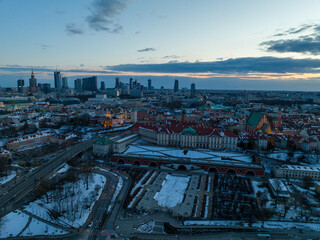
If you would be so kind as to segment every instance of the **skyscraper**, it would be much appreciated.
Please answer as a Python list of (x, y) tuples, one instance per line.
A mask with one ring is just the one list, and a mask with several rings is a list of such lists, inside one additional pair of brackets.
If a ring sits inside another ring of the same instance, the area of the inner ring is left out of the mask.
[(74, 83), (75, 89), (77, 92), (81, 92), (82, 88), (82, 80), (81, 79), (77, 79), (73, 81), (75, 82)]
[(17, 89), (19, 93), (23, 93), (24, 91), (24, 80), (23, 79), (19, 79), (18, 81), (17, 79)]
[(33, 70), (32, 71), (31, 78), (29, 78), (29, 83), (30, 91), (32, 92), (36, 92), (37, 90), (37, 79), (35, 78)]
[(152, 86), (152, 80), (150, 79), (148, 79), (148, 90), (151, 90)]
[(196, 90), (195, 87), (195, 83), (191, 83), (191, 97), (195, 97)]
[(68, 81), (67, 77), (63, 76), (65, 77), (62, 77), (62, 89), (68, 89)]
[(47, 83), (39, 83), (38, 86), (40, 90), (41, 91), (45, 93), (50, 93), (51, 91), (51, 84)]
[(133, 80), (134, 79), (130, 78), (130, 83), (129, 81), (130, 89), (134, 88), (133, 87)]
[(103, 91), (105, 90), (105, 82), (103, 81), (102, 80), (100, 90)]
[(57, 71), (55, 71), (54, 74), (54, 82), (56, 90), (60, 90), (61, 88), (62, 83), (61, 85), (62, 80), (61, 77), (61, 73)]
[(97, 76), (91, 76), (93, 77), (83, 78), (82, 81), (82, 90), (85, 91), (96, 91), (97, 89)]
[(119, 88), (120, 86), (120, 78), (118, 77), (116, 78), (115, 79), (115, 88)]
[(179, 81), (177, 80), (175, 80), (174, 85), (174, 92), (178, 92), (179, 88)]

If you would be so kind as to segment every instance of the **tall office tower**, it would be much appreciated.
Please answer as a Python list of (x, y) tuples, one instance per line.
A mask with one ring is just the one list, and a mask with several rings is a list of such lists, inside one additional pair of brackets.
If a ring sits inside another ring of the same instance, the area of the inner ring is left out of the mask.
[(130, 81), (129, 84), (131, 90), (133, 87), (133, 80), (134, 79), (130, 78)]
[(37, 79), (35, 78), (33, 70), (32, 71), (31, 78), (29, 78), (29, 83), (30, 91), (32, 92), (36, 92), (37, 90)]
[(82, 80), (81, 79), (78, 79), (74, 80), (74, 87), (77, 92), (81, 92), (82, 90)]
[(120, 88), (120, 78), (118, 77), (116, 78), (115, 79), (115, 88)]
[(191, 83), (191, 97), (195, 97), (196, 90), (195, 87), (195, 83)]
[(68, 89), (68, 78), (64, 76), (63, 78), (62, 76), (62, 89)]
[(247, 90), (244, 90), (243, 95), (243, 103), (248, 103), (249, 102), (248, 99), (248, 95), (246, 91)]
[(24, 91), (24, 80), (23, 79), (19, 79), (18, 81), (17, 79), (17, 89), (19, 93), (23, 93)]
[(179, 88), (179, 81), (177, 80), (175, 80), (174, 85), (174, 92), (178, 92)]
[(97, 76), (91, 76), (93, 77), (83, 78), (82, 81), (82, 90), (85, 91), (96, 91), (97, 89)]
[(141, 88), (141, 83), (137, 83), (136, 85), (136, 89), (140, 90)]
[(103, 91), (105, 90), (105, 82), (103, 81), (102, 80), (100, 90)]
[(54, 74), (54, 82), (56, 90), (60, 90), (62, 85), (61, 83), (62, 83), (61, 73), (57, 71), (55, 71)]
[(151, 90), (152, 86), (151, 87), (152, 81), (151, 79), (148, 79), (148, 90)]
[(133, 83), (133, 88), (136, 88), (138, 83), (137, 80), (137, 78)]
[(50, 93), (51, 91), (51, 84), (47, 83), (39, 83), (38, 86), (40, 90), (41, 91), (45, 93)]

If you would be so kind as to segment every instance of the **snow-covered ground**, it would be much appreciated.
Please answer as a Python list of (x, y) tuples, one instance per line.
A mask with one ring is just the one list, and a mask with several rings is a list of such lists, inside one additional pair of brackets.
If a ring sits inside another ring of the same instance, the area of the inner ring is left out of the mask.
[(10, 171), (7, 176), (0, 177), (0, 185), (4, 184), (8, 182), (13, 179), (16, 175), (16, 172), (14, 171)]
[(25, 227), (28, 221), (29, 217), (29, 216), (19, 211), (15, 211), (8, 214), (2, 218), (1, 217), (0, 224), (0, 238), (14, 237), (15, 236)]
[(61, 169), (59, 169), (56, 173), (51, 176), (51, 178), (52, 178), (58, 175), (59, 174), (65, 173), (66, 172), (70, 169), (70, 165), (66, 164), (64, 164)]
[[(79, 180), (75, 182), (69, 182), (62, 185), (60, 189), (50, 191), (39, 199), (25, 206), (25, 210), (30, 212), (48, 221), (56, 221), (57, 223), (67, 227), (69, 226), (78, 227), (82, 226), (85, 222), (95, 202), (99, 198), (106, 180), (105, 177), (99, 174), (89, 174), (87, 178), (84, 174), (79, 176)], [(61, 212), (63, 214), (55, 220), (51, 219), (49, 212), (51, 211)]]
[(155, 194), (154, 199), (159, 202), (158, 203), (159, 205), (163, 207), (167, 207), (171, 208), (176, 206), (177, 205), (182, 202), (184, 195), (186, 189), (190, 180), (190, 176), (184, 177), (169, 175), (168, 174), (166, 178), (162, 183), (162, 187), (160, 191)]
[(180, 158), (189, 158), (197, 160), (214, 161), (226, 161), (225, 158), (228, 158), (228, 162), (241, 162), (252, 163), (252, 159), (250, 155), (242, 154), (244, 153), (225, 152), (221, 152), (204, 149), (187, 150), (178, 148), (168, 147), (164, 147), (145, 145), (130, 145), (128, 149), (123, 154), (132, 154), (143, 155), (163, 157)]
[(139, 226), (138, 225), (137, 231), (145, 233), (152, 233), (153, 231), (153, 229), (155, 225), (155, 220), (149, 220), (149, 221)]
[(122, 177), (118, 176), (118, 183), (114, 193), (110, 204), (108, 208), (108, 211), (109, 213), (114, 205), (115, 201), (123, 186), (123, 181)]
[(27, 236), (46, 235), (60, 235), (67, 234), (70, 232), (64, 231), (66, 230), (56, 228), (50, 225), (36, 219), (32, 219), (29, 226), (22, 232), (20, 236)]

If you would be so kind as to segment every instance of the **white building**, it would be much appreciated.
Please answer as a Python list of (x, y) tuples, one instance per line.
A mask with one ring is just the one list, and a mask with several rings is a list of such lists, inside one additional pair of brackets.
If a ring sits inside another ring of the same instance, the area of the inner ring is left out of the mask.
[(276, 168), (273, 171), (276, 177), (279, 178), (299, 179), (303, 179), (307, 176), (312, 178), (313, 180), (318, 181), (320, 180), (320, 168), (307, 166), (293, 165), (283, 165), (283, 166)]

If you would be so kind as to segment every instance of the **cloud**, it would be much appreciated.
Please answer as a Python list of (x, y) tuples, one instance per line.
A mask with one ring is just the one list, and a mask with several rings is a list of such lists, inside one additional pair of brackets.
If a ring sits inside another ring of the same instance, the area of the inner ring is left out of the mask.
[(84, 30), (80, 27), (79, 27), (74, 24), (67, 24), (65, 29), (69, 34), (74, 35), (79, 35), (84, 33)]
[[(276, 37), (287, 36), (303, 33), (305, 34), (303, 36), (299, 36), (290, 39), (286, 38), (281, 39), (262, 42), (260, 46), (266, 47), (266, 51), (278, 52), (281, 53), (290, 52), (306, 54), (316, 55), (320, 54), (320, 24), (311, 24), (307, 25), (305, 24), (298, 28), (290, 28), (289, 30), (273, 35)], [(309, 34), (305, 33), (307, 30)]]
[(261, 43), (261, 46), (266, 46), (266, 51), (280, 52), (278, 53), (291, 52), (309, 54), (316, 55), (320, 54), (320, 35), (318, 36), (312, 36), (308, 35), (310, 36), (303, 36), (296, 39), (285, 39), (269, 41)]
[(298, 34), (306, 31), (307, 30), (312, 29), (310, 30), (315, 29), (320, 26), (317, 24), (304, 24), (299, 27), (295, 28), (289, 28), (289, 29), (284, 31), (280, 33), (275, 34), (274, 36), (276, 37), (290, 35)]
[(42, 50), (46, 50), (52, 46), (50, 45), (42, 44), (41, 46)]
[(119, 24), (114, 22), (114, 17), (118, 16), (119, 15), (126, 9), (128, 0), (94, 0), (90, 6), (89, 9), (91, 14), (87, 16), (86, 20), (89, 25), (90, 28), (95, 31), (106, 31), (112, 33), (119, 33), (122, 29), (123, 27)]
[(169, 59), (167, 58), (176, 59), (180, 58), (180, 56), (174, 55), (166, 55), (168, 56), (164, 56), (163, 59)]
[(156, 51), (156, 49), (154, 48), (143, 48), (145, 49), (140, 49), (136, 51), (138, 52), (149, 52)]
[(176, 62), (156, 64), (126, 64), (110, 66), (106, 66), (105, 69), (113, 71), (145, 73), (248, 73), (252, 72), (265, 73), (301, 73), (320, 72), (320, 59), (312, 59), (308, 58), (304, 59), (282, 58), (270, 57), (253, 57), (229, 59), (220, 61), (206, 62)]
[(56, 10), (56, 14), (61, 15), (65, 14), (65, 12), (61, 10)]

